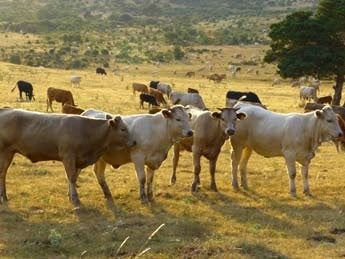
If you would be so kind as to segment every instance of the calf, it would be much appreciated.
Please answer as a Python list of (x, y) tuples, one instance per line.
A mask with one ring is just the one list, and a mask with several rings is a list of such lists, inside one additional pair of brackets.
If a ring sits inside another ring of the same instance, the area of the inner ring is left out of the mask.
[(176, 170), (178, 163), (180, 151), (186, 150), (193, 153), (194, 176), (194, 180), (191, 187), (192, 192), (197, 191), (197, 187), (200, 183), (200, 179), (199, 176), (201, 168), (200, 160), (202, 155), (209, 160), (209, 167), (211, 179), (211, 189), (217, 192), (217, 188), (215, 180), (216, 163), (220, 152), (225, 140), (235, 133), (235, 128), (237, 119), (243, 120), (247, 115), (244, 113), (238, 113), (234, 108), (228, 108), (220, 109), (222, 112), (217, 112), (203, 111), (194, 107), (190, 107), (186, 110), (192, 114), (191, 121), (191, 126), (194, 132), (193, 137), (185, 138), (174, 144), (173, 169), (171, 180), (172, 185), (176, 182)]
[(170, 85), (163, 83), (158, 83), (157, 88), (157, 90), (161, 91), (162, 93), (167, 95), (168, 99), (172, 91), (172, 89)]
[(52, 103), (55, 99), (55, 101), (61, 103), (62, 107), (65, 104), (70, 104), (68, 105), (76, 106), (74, 102), (73, 96), (71, 92), (72, 91), (61, 89), (56, 88), (52, 87), (49, 87), (47, 90), (47, 106), (46, 111), (48, 112), (49, 107), (52, 112), (53, 112)]
[(107, 75), (107, 74), (104, 68), (98, 67), (96, 69), (96, 74), (103, 75)]
[(316, 89), (313, 87), (304, 86), (300, 88), (300, 100), (303, 101), (308, 101), (313, 100), (314, 102), (318, 102), (317, 101)]
[(195, 72), (191, 71), (190, 71), (186, 73), (185, 76), (191, 78), (191, 77), (195, 77)]
[(78, 114), (78, 115), (82, 113), (83, 111), (84, 113), (84, 110), (75, 106), (73, 106), (69, 104), (65, 103), (62, 107), (62, 113), (69, 114)]
[[(107, 163), (112, 165), (115, 169), (130, 162), (134, 163), (136, 173), (139, 184), (141, 203), (145, 203), (153, 199), (153, 195), (152, 184), (155, 171), (159, 168), (164, 160), (166, 160), (169, 150), (173, 144), (179, 141), (183, 138), (192, 136), (193, 132), (189, 124), (189, 116), (184, 107), (179, 104), (168, 109), (164, 109), (155, 114), (145, 114), (124, 116), (123, 120), (128, 125), (131, 136), (137, 141), (134, 147), (123, 150), (109, 149), (97, 162), (94, 167), (94, 171), (106, 198), (111, 199), (112, 195), (104, 177), (105, 168)], [(105, 112), (93, 110), (87, 110), (82, 115), (90, 117), (103, 118), (107, 115)]]
[(154, 106), (159, 106), (158, 102), (157, 101), (154, 96), (147, 94), (144, 93), (140, 94), (140, 107), (138, 107), (144, 109), (144, 102), (147, 102), (148, 104), (149, 110), (152, 104)]
[(320, 110), (301, 114), (295, 113), (285, 114), (273, 112), (254, 105), (241, 103), (235, 105), (235, 108), (239, 108), (239, 112), (243, 112), (247, 114), (247, 119), (239, 122), (236, 127), (236, 132), (231, 138), (232, 152), (231, 156), (232, 162), (232, 185), (234, 189), (239, 189), (237, 178), (238, 166), (241, 173), (241, 185), (246, 189), (248, 188), (247, 181), (247, 164), (253, 150), (266, 158), (279, 156), (284, 157), (287, 167), (290, 183), (290, 195), (296, 196), (295, 178), (296, 174), (296, 162), (300, 163), (305, 195), (310, 195), (308, 179), (308, 171), (311, 160), (314, 156), (317, 149), (321, 143), (342, 136), (342, 132), (339, 126), (336, 115), (330, 106), (326, 106)]
[(148, 88), (145, 84), (137, 83), (133, 82), (135, 83), (132, 83), (133, 96), (134, 94), (135, 96), (135, 92), (146, 93), (148, 93)]
[(71, 86), (74, 87), (72, 86), (76, 87), (80, 87), (81, 77), (82, 76), (76, 75), (72, 75), (70, 78)]
[(30, 100), (35, 100), (33, 92), (33, 88), (32, 84), (26, 81), (20, 80), (19, 80), (11, 91), (12, 92), (14, 91), (16, 87), (18, 87), (19, 93), (19, 97), (22, 101), (23, 100), (22, 93), (23, 92), (25, 93), (26, 99), (27, 100), (32, 101)]
[(160, 81), (150, 81), (149, 86), (150, 88), (154, 88), (157, 89), (159, 82)]
[(76, 188), (76, 183), (80, 170), (94, 163), (110, 148), (124, 148), (134, 144), (130, 137), (127, 126), (122, 120), (120, 116), (108, 120), (88, 118), (77, 115), (51, 114), (32, 112), (16, 109), (0, 109), (0, 122), (4, 129), (0, 133), (0, 202), (8, 201), (5, 182), (7, 171), (16, 153), (21, 154), (34, 162), (54, 160), (63, 162), (69, 184), (69, 197), (75, 206), (79, 206), (80, 202)]
[(154, 96), (157, 101), (157, 103), (162, 104), (165, 106), (167, 105), (167, 103), (161, 91), (158, 90), (153, 88), (150, 88), (149, 90), (149, 94), (153, 96)]

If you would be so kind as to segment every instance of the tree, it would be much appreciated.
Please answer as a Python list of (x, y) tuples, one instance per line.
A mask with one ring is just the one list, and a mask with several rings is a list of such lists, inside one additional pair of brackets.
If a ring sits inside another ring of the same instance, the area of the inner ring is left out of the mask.
[(278, 65), (278, 73), (284, 78), (289, 77), (296, 78), (302, 76), (313, 76), (317, 78), (334, 77), (336, 82), (333, 103), (339, 106), (344, 82), (345, 66), (345, 50), (344, 37), (345, 27), (344, 23), (345, 7), (345, 1), (337, 0), (321, 0), (316, 15), (310, 12), (296, 12), (288, 16), (282, 21), (272, 25), (269, 35), (272, 41), (270, 45), (271, 49), (267, 51), (265, 56), (264, 61), (270, 63), (276, 62)]

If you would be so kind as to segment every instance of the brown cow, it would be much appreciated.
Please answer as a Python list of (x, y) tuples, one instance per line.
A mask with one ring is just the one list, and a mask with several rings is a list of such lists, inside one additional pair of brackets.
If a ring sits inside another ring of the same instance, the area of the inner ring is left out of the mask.
[(165, 100), (162, 92), (156, 89), (152, 88), (149, 89), (149, 94), (155, 97), (156, 101), (160, 104), (163, 104), (165, 107), (167, 104), (166, 100)]
[(220, 75), (216, 73), (214, 74), (212, 74), (205, 77), (211, 81), (214, 81), (215, 83), (219, 83), (224, 79), (226, 79), (226, 74), (220, 74)]
[(77, 115), (82, 113), (83, 111), (84, 113), (84, 110), (75, 106), (73, 106), (69, 104), (65, 103), (62, 107), (62, 113), (69, 114), (77, 114)]
[(246, 113), (237, 113), (236, 109), (232, 108), (227, 108), (221, 109), (221, 112), (215, 112), (205, 111), (192, 107), (188, 107), (186, 111), (192, 114), (190, 123), (194, 132), (193, 137), (188, 138), (184, 138), (174, 144), (173, 169), (171, 180), (172, 185), (176, 182), (176, 170), (179, 158), (179, 152), (185, 150), (193, 153), (194, 176), (194, 180), (191, 188), (192, 192), (197, 191), (197, 187), (200, 183), (200, 179), (199, 176), (201, 168), (200, 161), (202, 155), (209, 160), (209, 164), (211, 179), (211, 189), (217, 192), (217, 188), (215, 180), (215, 176), (216, 164), (221, 148), (226, 140), (235, 133), (235, 128), (237, 119), (241, 120), (246, 118)]
[(196, 89), (192, 88), (187, 88), (187, 93), (198, 93), (200, 92)]
[(51, 110), (53, 113), (52, 103), (55, 99), (56, 102), (60, 102), (62, 105), (62, 107), (65, 103), (71, 105), (76, 106), (74, 102), (73, 96), (71, 92), (72, 91), (61, 89), (56, 88), (52, 87), (49, 87), (47, 90), (47, 107), (46, 111), (48, 112), (49, 106)]
[(328, 95), (330, 96), (324, 96), (319, 98), (318, 97), (316, 102), (320, 104), (322, 104), (326, 103), (331, 104), (332, 102), (332, 96)]
[(136, 91), (143, 93), (148, 93), (148, 88), (145, 84), (137, 83), (133, 82), (135, 83), (132, 83), (133, 94), (134, 96)]
[(0, 203), (7, 201), (6, 188), (5, 182), (7, 171), (16, 153), (22, 154), (33, 162), (53, 160), (62, 162), (64, 166), (69, 184), (68, 193), (70, 199), (75, 206), (79, 206), (80, 202), (76, 188), (76, 183), (80, 170), (95, 163), (108, 149), (123, 149), (131, 146), (135, 143), (131, 138), (127, 126), (119, 115), (110, 119), (99, 119), (87, 118), (79, 115), (51, 114), (27, 111), (18, 109), (6, 109), (0, 109), (0, 122), (4, 129), (0, 133)]

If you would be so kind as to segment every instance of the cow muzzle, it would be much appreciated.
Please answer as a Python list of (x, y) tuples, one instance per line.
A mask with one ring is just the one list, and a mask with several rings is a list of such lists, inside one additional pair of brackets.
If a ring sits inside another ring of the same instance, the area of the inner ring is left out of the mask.
[(235, 130), (233, 129), (226, 129), (226, 134), (230, 136), (231, 136), (235, 134)]
[(186, 133), (186, 137), (192, 137), (193, 135), (193, 131), (191, 130)]

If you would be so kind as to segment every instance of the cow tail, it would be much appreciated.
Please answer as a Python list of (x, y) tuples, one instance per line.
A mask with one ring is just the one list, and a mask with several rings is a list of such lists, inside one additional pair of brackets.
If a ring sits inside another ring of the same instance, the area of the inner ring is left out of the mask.
[(15, 83), (15, 85), (11, 91), (12, 93), (14, 91), (17, 86), (17, 83)]

